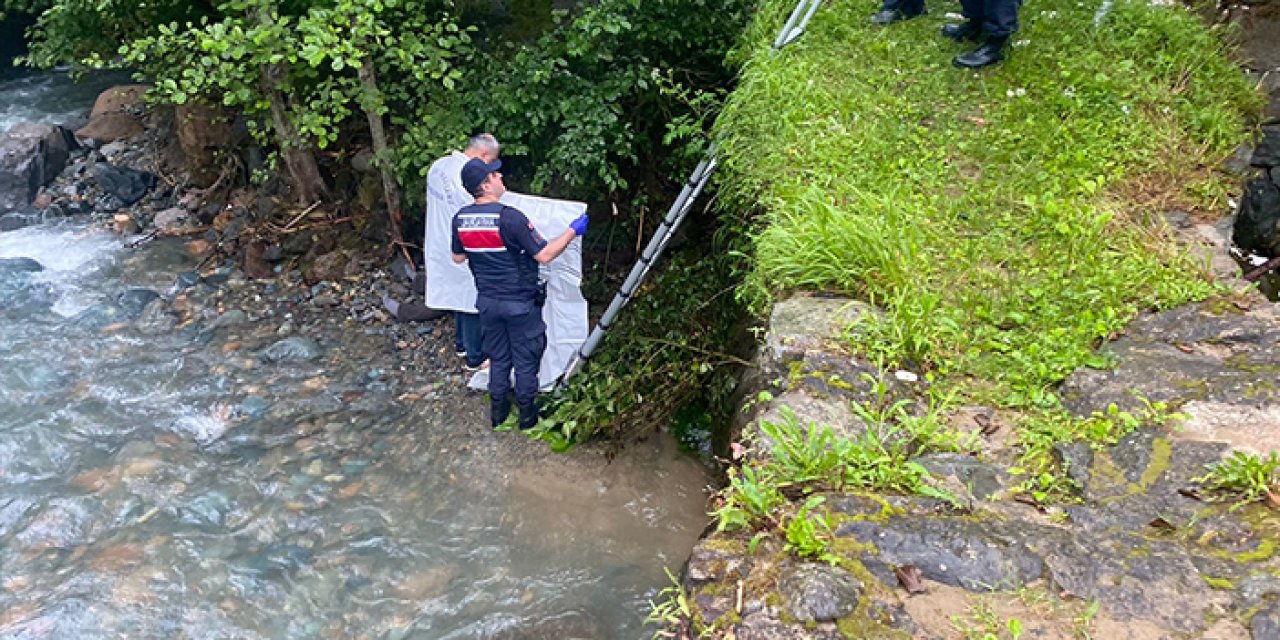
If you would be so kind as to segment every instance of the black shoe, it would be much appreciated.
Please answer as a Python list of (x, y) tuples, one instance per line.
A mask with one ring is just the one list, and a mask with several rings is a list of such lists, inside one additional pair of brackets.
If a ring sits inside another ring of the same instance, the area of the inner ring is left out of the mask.
[(908, 15), (896, 10), (881, 10), (871, 16), (870, 21), (875, 24), (885, 26), (896, 22), (908, 20), (918, 16), (919, 14)]
[(959, 24), (948, 24), (942, 27), (941, 31), (941, 35), (957, 42), (972, 41), (977, 41), (981, 40), (982, 30), (981, 26), (971, 21)]
[(522, 431), (532, 429), (538, 425), (540, 418), (538, 407), (536, 403), (525, 406), (518, 406), (519, 414), (518, 429)]
[(998, 63), (1004, 59), (1003, 49), (1008, 38), (988, 38), (985, 44), (971, 52), (956, 56), (952, 62), (955, 67), (965, 69), (978, 69)]

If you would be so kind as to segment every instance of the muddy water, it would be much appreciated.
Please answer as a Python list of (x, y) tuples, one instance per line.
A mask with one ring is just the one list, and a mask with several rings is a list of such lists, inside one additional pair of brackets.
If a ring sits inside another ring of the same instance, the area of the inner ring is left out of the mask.
[[(165, 321), (158, 301), (139, 314), (118, 296), (131, 287), (148, 287), (172, 297), (173, 273), (192, 267), (178, 246), (156, 245), (143, 252), (127, 252), (113, 236), (72, 226), (45, 226), (0, 234), (0, 638), (645, 638), (646, 601), (668, 582), (662, 567), (680, 567), (705, 523), (706, 473), (667, 438), (656, 436), (610, 460), (590, 450), (559, 456), (514, 434), (495, 434), (485, 428), (485, 400), (464, 390), (457, 372), (415, 368), (396, 350), (393, 325), (343, 318), (339, 310), (285, 319), (272, 311), (271, 289), (233, 281), (183, 292), (190, 304), (210, 307), (181, 322)], [(271, 363), (261, 353), (284, 333), (283, 324), (321, 346), (313, 361)], [(14, 269), (13, 257), (32, 257), (46, 268), (36, 274)], [(453, 340), (445, 334), (429, 348), (446, 348)]]

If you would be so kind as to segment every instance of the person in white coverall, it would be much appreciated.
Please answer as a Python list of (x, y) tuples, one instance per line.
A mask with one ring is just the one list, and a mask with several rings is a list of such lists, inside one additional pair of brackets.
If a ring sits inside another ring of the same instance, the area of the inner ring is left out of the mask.
[[(473, 204), (473, 198), (463, 187), (461, 179), (462, 166), (475, 157), (486, 163), (493, 163), (500, 155), (500, 145), (492, 134), (482, 133), (471, 138), (463, 152), (456, 151), (439, 159), (430, 167), (427, 178), (427, 207), (425, 219), (424, 268), (426, 272), (425, 303), (428, 308), (453, 312), (455, 320), (455, 347), (458, 355), (464, 357), (467, 368), (478, 369), (487, 358), (482, 350), (480, 323), (475, 303), (477, 294), (472, 274), (466, 265), (456, 264), (453, 260), (448, 241), (432, 243), (432, 237), (446, 239), (451, 238), (453, 216), (461, 207)], [(433, 246), (444, 247), (443, 251), (432, 250)]]

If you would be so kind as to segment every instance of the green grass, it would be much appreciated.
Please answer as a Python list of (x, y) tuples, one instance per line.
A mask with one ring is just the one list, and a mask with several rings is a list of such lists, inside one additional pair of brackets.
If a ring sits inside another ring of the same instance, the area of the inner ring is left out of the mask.
[[(945, 12), (959, 10), (955, 3), (931, 3), (932, 14), (885, 29), (866, 21), (877, 5), (873, 0), (824, 4), (801, 39), (778, 54), (768, 53), (769, 39), (793, 4), (790, 0), (766, 0), (738, 55), (744, 66), (741, 80), (716, 125), (724, 148), (720, 188), (723, 205), (749, 233), (753, 266), (739, 292), (758, 310), (792, 289), (832, 291), (867, 299), (886, 309), (884, 316), (849, 331), (849, 344), (867, 355), (928, 371), (936, 384), (963, 399), (1016, 408), (1049, 425), (1063, 420), (1053, 386), (1080, 366), (1107, 366), (1095, 349), (1143, 310), (1163, 309), (1211, 296), (1216, 290), (1203, 265), (1179, 250), (1159, 220), (1168, 207), (1217, 216), (1224, 212), (1228, 179), (1212, 171), (1246, 134), (1247, 115), (1258, 112), (1260, 99), (1231, 60), (1221, 37), (1186, 9), (1121, 1), (1095, 26), (1096, 1), (1044, 0), (1026, 4), (1008, 61), (980, 72), (954, 70), (949, 59), (965, 49), (937, 35)], [(1058, 429), (1066, 440), (1080, 429)]]

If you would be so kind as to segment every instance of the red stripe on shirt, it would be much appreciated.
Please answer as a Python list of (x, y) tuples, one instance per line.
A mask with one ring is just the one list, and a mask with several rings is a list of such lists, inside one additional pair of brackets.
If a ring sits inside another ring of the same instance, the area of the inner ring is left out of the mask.
[(458, 234), (460, 240), (464, 248), (470, 250), (497, 249), (505, 248), (499, 231), (495, 228), (488, 228), (486, 229), (459, 229)]

